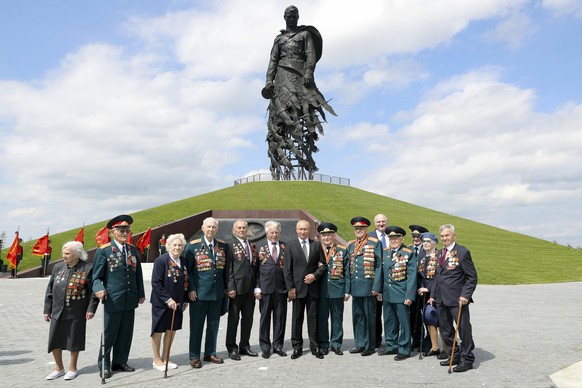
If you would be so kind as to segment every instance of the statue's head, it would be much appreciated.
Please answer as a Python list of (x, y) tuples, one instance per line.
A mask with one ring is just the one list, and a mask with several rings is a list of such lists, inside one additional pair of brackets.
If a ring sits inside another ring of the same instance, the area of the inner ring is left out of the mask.
[(284, 20), (286, 20), (288, 24), (290, 21), (295, 23), (296, 25), (298, 18), (299, 20), (299, 12), (297, 7), (293, 5), (290, 5), (285, 9), (284, 14)]

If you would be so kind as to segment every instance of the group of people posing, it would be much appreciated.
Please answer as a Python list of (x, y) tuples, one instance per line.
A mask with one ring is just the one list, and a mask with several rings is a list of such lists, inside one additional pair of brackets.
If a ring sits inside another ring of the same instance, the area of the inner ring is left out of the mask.
[[(201, 368), (204, 362), (221, 364), (225, 361), (217, 355), (217, 339), (220, 317), (228, 312), (226, 347), (230, 360), (239, 361), (242, 356), (259, 357), (251, 347), (250, 338), (256, 300), (260, 311), (259, 343), (262, 357), (268, 359), (274, 354), (286, 358), (284, 343), (288, 302), (292, 302), (291, 360), (303, 356), (303, 324), (306, 319), (310, 353), (320, 360), (331, 352), (343, 356), (343, 305), (352, 298), (352, 320), (355, 346), (348, 353), (370, 356), (381, 346), (381, 337), (384, 333), (385, 347), (378, 351), (379, 356), (392, 355), (397, 362), (407, 359), (418, 342), (423, 356), (438, 356), (443, 366), (457, 365), (452, 371), (463, 372), (472, 369), (474, 360), (469, 304), (477, 284), (477, 275), (469, 250), (455, 243), (455, 226), (446, 223), (438, 229), (443, 248), (437, 251), (438, 236), (418, 225), (410, 225), (413, 244), (406, 247), (403, 242), (406, 231), (398, 226), (388, 226), (386, 215), (379, 214), (373, 219), (376, 229), (369, 232), (371, 222), (364, 217), (354, 217), (351, 221), (356, 237), (345, 246), (336, 243), (337, 226), (324, 221), (317, 226), (318, 238), (312, 240), (309, 221), (301, 220), (296, 223), (296, 237), (286, 242), (280, 241), (281, 223), (274, 221), (265, 222), (266, 240), (259, 244), (248, 241), (246, 220), (236, 220), (233, 225), (234, 242), (229, 244), (215, 238), (219, 221), (211, 217), (203, 221), (201, 238), (187, 242), (183, 234), (174, 234), (166, 237), (166, 251), (155, 260), (151, 282), (153, 368), (165, 372), (178, 367), (169, 358), (174, 333), (182, 328), (183, 312), (189, 305), (189, 355), (191, 368)], [(57, 367), (46, 379), (75, 379), (79, 351), (84, 350), (86, 320), (92, 319), (100, 300), (105, 310), (103, 353), (99, 353), (98, 364), (102, 378), (109, 378), (113, 372), (130, 372), (136, 370), (128, 364), (136, 307), (145, 301), (142, 270), (135, 247), (127, 243), (132, 217), (123, 214), (108, 222), (112, 241), (97, 249), (92, 265), (86, 262), (87, 255), (80, 243), (68, 242), (63, 247), (63, 261), (54, 267), (47, 289), (44, 310), (46, 320), (51, 322), (48, 351), (53, 353)], [(62, 349), (71, 351), (71, 359), (66, 373), (62, 359)], [(439, 349), (438, 330), (442, 339), (443, 351)], [(423, 352), (423, 333), (425, 326), (427, 334)], [(204, 353), (200, 352), (204, 335)]]

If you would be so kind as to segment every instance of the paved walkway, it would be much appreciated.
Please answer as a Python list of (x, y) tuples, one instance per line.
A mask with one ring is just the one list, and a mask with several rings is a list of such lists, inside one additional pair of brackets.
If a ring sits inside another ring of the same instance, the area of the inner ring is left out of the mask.
[[(222, 386), (226, 387), (245, 386), (278, 387), (307, 385), (343, 387), (363, 386), (446, 387), (557, 387), (550, 376), (582, 360), (582, 283), (571, 283), (517, 286), (478, 286), (474, 296), (476, 303), (471, 306), (476, 358), (475, 369), (461, 374), (447, 374), (447, 367), (440, 367), (435, 357), (419, 360), (416, 352), (408, 361), (396, 362), (390, 357), (350, 355), (346, 352), (344, 356), (330, 355), (319, 361), (308, 353), (296, 361), (275, 355), (267, 360), (243, 356), (242, 362), (228, 360), (224, 344), (227, 320), (222, 317), (219, 334), (219, 356), (226, 358), (223, 365), (204, 364), (203, 369), (190, 369), (188, 357), (188, 330), (177, 331), (172, 351), (172, 360), (179, 364), (179, 369), (170, 371), (167, 379), (163, 379), (163, 374), (153, 369), (149, 335), (151, 321), (148, 301), (136, 311), (136, 325), (129, 363), (137, 369), (134, 373), (118, 373), (108, 380), (106, 386), (169, 387), (185, 385), (197, 387)], [(42, 319), (44, 293), (49, 278), (15, 279), (0, 278), (0, 325), (2, 332), (0, 343), (0, 387), (73, 386), (101, 386), (96, 364), (103, 313), (100, 309), (95, 318), (88, 323), (86, 351), (81, 353), (78, 367), (80, 375), (72, 382), (44, 380), (53, 368), (53, 357), (46, 351), (49, 324)], [(343, 350), (353, 347), (353, 333), (351, 325), (351, 303), (347, 302), (344, 320), (345, 336)], [(260, 352), (258, 344), (258, 329), (259, 315), (257, 306), (251, 344), (254, 350)], [(285, 349), (290, 354), (290, 311), (289, 311)], [(572, 387), (582, 385), (569, 368), (570, 375), (574, 376)], [(149, 298), (150, 286), (149, 280), (145, 286)], [(65, 366), (68, 362), (69, 354), (65, 352)], [(567, 380), (558, 387), (568, 386)], [(188, 327), (188, 312), (184, 324)]]

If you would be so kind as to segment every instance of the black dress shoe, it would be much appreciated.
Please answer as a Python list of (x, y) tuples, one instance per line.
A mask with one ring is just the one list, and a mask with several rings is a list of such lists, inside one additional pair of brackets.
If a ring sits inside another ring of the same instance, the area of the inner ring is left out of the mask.
[(237, 349), (234, 349), (233, 351), (229, 353), (229, 358), (232, 360), (236, 361), (240, 361), (241, 359), (239, 352)]
[(111, 368), (112, 371), (130, 372), (134, 372), (135, 370), (136, 369), (130, 366), (126, 363), (123, 364), (113, 364)]
[(429, 357), (439, 355), (440, 353), (439, 349), (435, 350), (430, 349), (430, 350), (423, 352), (423, 356), (425, 357)]
[(259, 354), (255, 352), (249, 347), (250, 348), (242, 349), (239, 351), (240, 355), (246, 355), (252, 357), (257, 357), (258, 355)]
[(473, 364), (465, 363), (466, 362), (462, 362), (453, 368), (453, 372), (465, 372), (471, 369), (473, 369)]
[(365, 350), (364, 347), (355, 347), (351, 349), (350, 348), (349, 353), (353, 354), (360, 353), (361, 353)]
[(329, 348), (325, 347), (326, 348), (321, 348), (321, 351), (324, 356), (329, 354)]
[(375, 350), (373, 349), (368, 349), (364, 350), (361, 354), (361, 356), (369, 356), (375, 353)]
[[(440, 362), (441, 367), (442, 366), (447, 366), (451, 365), (450, 360), (450, 358), (447, 359)], [(452, 365), (458, 365), (460, 361), (460, 358), (455, 357), (453, 360)]]
[(444, 351), (441, 351), (439, 355), (438, 353), (437, 359), (442, 360), (448, 359), (449, 357), (448, 353)]
[(321, 350), (320, 349), (316, 349), (318, 350), (312, 351), (312, 353), (315, 357), (319, 359), (323, 359), (324, 357), (324, 356)]
[(269, 359), (271, 355), (271, 353), (268, 349), (267, 351), (263, 351), (261, 356), (266, 359)]
[[(111, 371), (109, 369), (105, 369), (104, 373), (104, 377), (106, 378), (110, 378), (112, 375)], [(100, 372), (99, 373), (100, 377), (103, 377), (103, 372), (100, 368)]]
[(291, 354), (291, 359), (296, 359), (302, 356), (302, 350), (300, 349), (295, 349), (293, 352), (292, 356)]
[(273, 354), (274, 353), (282, 357), (286, 357), (287, 355), (288, 354), (281, 349), (276, 348), (276, 349), (273, 350)]
[(396, 349), (392, 350), (387, 350), (385, 349), (378, 352), (379, 357), (380, 356), (391, 355), (395, 355), (399, 352)]
[(409, 355), (405, 355), (405, 354), (398, 353), (394, 358), (395, 361), (401, 361), (406, 359), (409, 358)]

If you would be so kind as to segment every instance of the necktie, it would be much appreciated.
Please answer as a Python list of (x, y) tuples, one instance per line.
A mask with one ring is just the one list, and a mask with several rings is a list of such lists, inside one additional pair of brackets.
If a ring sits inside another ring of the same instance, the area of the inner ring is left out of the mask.
[(382, 248), (385, 249), (386, 247), (386, 243), (385, 234), (383, 233), (381, 234), (381, 238)]
[(124, 262), (126, 266), (129, 265), (128, 257), (127, 252), (127, 248), (125, 244), (124, 243), (122, 250), (123, 254)]
[(442, 255), (440, 259), (440, 265), (441, 267), (445, 265), (444, 264), (446, 259), (447, 252), (447, 248), (445, 248), (447, 247), (443, 248)]
[(245, 240), (245, 242), (247, 258), (252, 262), (252, 254), (250, 246), (248, 240)]
[(277, 260), (278, 255), (277, 250), (277, 245), (278, 244), (274, 243), (272, 245), (272, 251), (271, 253), (273, 261), (276, 262)]
[(418, 247), (413, 248), (415, 249), (415, 256), (419, 256), (418, 255), (419, 250)]
[(306, 240), (303, 240), (302, 243), (302, 247), (306, 260), (308, 260), (308, 249), (307, 247)]
[(211, 244), (213, 243), (209, 244), (209, 248), (212, 259), (214, 257), (213, 244)]

